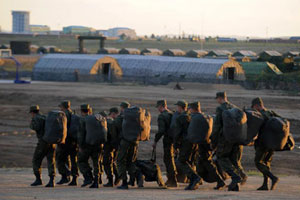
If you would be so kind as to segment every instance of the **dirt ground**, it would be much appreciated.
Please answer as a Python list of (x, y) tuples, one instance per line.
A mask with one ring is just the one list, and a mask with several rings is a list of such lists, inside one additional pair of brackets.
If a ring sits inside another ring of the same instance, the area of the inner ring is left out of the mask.
[[(149, 109), (153, 117), (151, 142), (140, 142), (139, 155), (139, 159), (150, 159), (151, 153), (151, 144), (153, 143), (154, 135), (157, 129), (156, 122), (158, 113), (155, 108), (156, 99), (167, 99), (171, 109), (175, 109), (174, 103), (179, 99), (185, 99), (188, 101), (193, 101), (200, 100), (203, 111), (209, 114), (213, 114), (217, 105), (214, 96), (217, 91), (227, 91), (230, 101), (240, 107), (249, 106), (252, 98), (260, 96), (264, 99), (266, 107), (276, 111), (291, 121), (291, 131), (298, 142), (300, 139), (300, 96), (288, 96), (285, 91), (260, 90), (246, 90), (238, 85), (229, 85), (190, 83), (181, 83), (185, 90), (173, 90), (174, 83), (164, 86), (142, 86), (129, 83), (124, 83), (116, 85), (112, 85), (100, 83), (72, 83), (50, 82), (34, 82), (30, 84), (20, 85), (2, 82), (0, 87), (0, 167), (4, 168), (17, 167), (31, 167), (31, 161), (36, 141), (35, 134), (29, 128), (30, 117), (28, 113), (29, 106), (33, 104), (39, 104), (43, 113), (57, 108), (58, 103), (62, 100), (69, 99), (72, 103), (72, 109), (79, 113), (79, 106), (83, 103), (89, 103), (95, 112), (107, 109), (113, 106), (118, 106), (121, 101), (128, 100), (131, 104), (145, 107)], [(300, 149), (296, 148), (291, 152), (276, 152), (273, 164), (273, 169), (276, 174), (283, 175), (300, 175), (300, 165), (296, 164), (300, 162)], [(244, 147), (243, 165), (248, 172), (256, 169), (253, 163), (254, 157), (254, 152), (253, 147)], [(160, 166), (164, 171), (164, 166), (162, 160), (162, 143), (160, 140), (157, 155)]]
[[(281, 199), (299, 199), (300, 191), (300, 178), (297, 176), (287, 176), (281, 177), (280, 181), (276, 190), (272, 191), (256, 191), (256, 188), (260, 186), (262, 177), (256, 176), (250, 176), (246, 185), (242, 186), (240, 192), (228, 192), (226, 189), (218, 191), (213, 191), (214, 183), (209, 184), (205, 183), (198, 188), (198, 190), (192, 191), (184, 191), (185, 184), (180, 184), (180, 187), (173, 189), (160, 189), (155, 182), (145, 182), (143, 190), (132, 186), (129, 190), (121, 191), (114, 188), (103, 188), (95, 189), (66, 186), (57, 186), (54, 188), (46, 188), (42, 186), (36, 187), (29, 186), (33, 180), (33, 176), (31, 174), (31, 169), (12, 169), (0, 169), (0, 199), (11, 200), (16, 200), (39, 199), (48, 200), (83, 199), (87, 200), (102, 199), (125, 199), (147, 199), (151, 200), (156, 199), (174, 200), (178, 199), (182, 200), (183, 199), (193, 200), (200, 199), (227, 199), (233, 200), (248, 199), (259, 200), (270, 199), (274, 200)], [(45, 185), (48, 180), (46, 169), (43, 169), (43, 179)], [(79, 183), (81, 184), (83, 180), (80, 176)]]

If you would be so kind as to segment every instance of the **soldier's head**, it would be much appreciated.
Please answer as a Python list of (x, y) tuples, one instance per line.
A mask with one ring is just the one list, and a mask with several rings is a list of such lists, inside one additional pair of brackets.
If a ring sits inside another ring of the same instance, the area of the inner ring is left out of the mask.
[(39, 105), (32, 105), (34, 106), (30, 106), (29, 112), (33, 118), (36, 114), (38, 114), (40, 110)]
[(184, 100), (180, 100), (174, 105), (177, 105), (177, 110), (180, 114), (181, 113), (185, 111), (187, 111), (188, 103)]
[(63, 111), (70, 109), (71, 106), (71, 102), (69, 100), (65, 100), (63, 101), (58, 105), (62, 112)]
[(198, 102), (194, 102), (189, 104), (188, 107), (189, 111), (192, 113), (200, 113), (201, 112), (201, 108), (199, 100)]
[(259, 111), (264, 109), (264, 105), (263, 100), (259, 97), (255, 98), (252, 100), (252, 103), (251, 108), (256, 110)]
[(122, 102), (121, 102), (120, 106), (120, 110), (122, 113), (125, 109), (130, 107), (130, 103), (126, 101)]
[(227, 101), (227, 95), (225, 91), (223, 92), (217, 92), (216, 95), (216, 99), (219, 104), (221, 104)]
[(117, 107), (113, 107), (109, 109), (109, 117), (113, 118), (114, 119), (119, 115), (119, 111)]
[(159, 112), (162, 112), (167, 109), (167, 101), (165, 100), (158, 100), (156, 105), (156, 109), (157, 108)]
[(82, 116), (86, 116), (89, 115), (90, 111), (91, 108), (89, 104), (83, 104), (80, 106), (81, 114)]
[(104, 110), (98, 113), (103, 117), (106, 118), (108, 117), (108, 114), (106, 110)]

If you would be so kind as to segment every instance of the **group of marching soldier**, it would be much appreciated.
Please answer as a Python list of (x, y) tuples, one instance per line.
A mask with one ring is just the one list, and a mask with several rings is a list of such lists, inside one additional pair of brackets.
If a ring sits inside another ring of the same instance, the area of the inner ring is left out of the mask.
[[(85, 178), (82, 187), (98, 188), (102, 183), (102, 175), (104, 170), (108, 181), (102, 186), (107, 187), (118, 186), (118, 189), (128, 189), (129, 185), (134, 186), (142, 176), (137, 176), (137, 168), (136, 163), (139, 143), (138, 139), (129, 141), (122, 136), (122, 126), (124, 119), (124, 110), (130, 108), (130, 103), (122, 102), (119, 107), (110, 108), (108, 113), (104, 112), (96, 114), (104, 118), (107, 124), (107, 140), (101, 144), (90, 145), (86, 143), (86, 118), (93, 114), (90, 104), (83, 104), (79, 107), (81, 111), (79, 121), (75, 122), (71, 120), (74, 114), (71, 108), (70, 101), (63, 101), (59, 106), (61, 111), (65, 113), (68, 130), (72, 123), (78, 123), (78, 132), (76, 138), (67, 136), (63, 144), (52, 144), (44, 141), (46, 115), (41, 115), (39, 105), (29, 107), (32, 118), (30, 128), (36, 132), (38, 140), (32, 160), (34, 174), (36, 179), (30, 186), (42, 185), (41, 172), (41, 166), (43, 158), (47, 158), (49, 182), (45, 187), (54, 187), (55, 170), (57, 166), (61, 179), (57, 184), (67, 184), (71, 186), (78, 185), (79, 170)], [(211, 134), (208, 140), (197, 144), (186, 139), (191, 118), (196, 114), (202, 114), (200, 102), (194, 102), (189, 104), (183, 100), (176, 102), (177, 112), (168, 109), (166, 100), (157, 101), (156, 107), (159, 112), (158, 121), (158, 129), (152, 146), (155, 148), (162, 137), (164, 154), (163, 159), (166, 169), (167, 181), (161, 185), (167, 188), (178, 187), (178, 178), (179, 172), (186, 176), (189, 183), (184, 190), (195, 190), (206, 180), (198, 170), (204, 167), (206, 171), (217, 183), (214, 189), (218, 190), (227, 187), (229, 191), (239, 191), (241, 185), (246, 184), (247, 176), (241, 164), (243, 145), (233, 143), (225, 139), (223, 132), (223, 121), (222, 116), (223, 112), (236, 107), (227, 100), (226, 92), (217, 92), (216, 101), (220, 104), (216, 110)], [(257, 190), (274, 190), (280, 179), (271, 173), (270, 167), (274, 151), (264, 146), (259, 133), (254, 142), (255, 152), (255, 164), (258, 170), (263, 174), (264, 180), (262, 186)], [(252, 102), (251, 109), (261, 113), (265, 122), (274, 117), (280, 117), (274, 112), (266, 109), (261, 98), (254, 98)], [(231, 183), (226, 187), (224, 173), (231, 177)], [(171, 124), (175, 122), (174, 137), (170, 137)], [(93, 166), (89, 166), (89, 159), (92, 160)], [(272, 182), (269, 187), (269, 178)], [(128, 182), (127, 173), (130, 177)], [(212, 159), (215, 155), (216, 160)]]

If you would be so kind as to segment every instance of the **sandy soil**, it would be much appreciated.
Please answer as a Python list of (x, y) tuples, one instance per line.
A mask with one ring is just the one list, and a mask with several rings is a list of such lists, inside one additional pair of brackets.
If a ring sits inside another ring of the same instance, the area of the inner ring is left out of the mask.
[[(200, 100), (203, 111), (209, 114), (213, 114), (217, 105), (214, 98), (216, 91), (227, 91), (230, 101), (235, 104), (241, 107), (246, 106), (250, 106), (251, 99), (257, 96), (262, 96), (267, 107), (276, 111), (285, 117), (291, 120), (291, 131), (294, 135), (297, 141), (300, 141), (300, 96), (289, 96), (285, 91), (259, 90), (246, 90), (237, 85), (222, 85), (191, 83), (183, 83), (184, 91), (173, 90), (174, 84), (170, 84), (166, 86), (143, 86), (127, 83), (112, 85), (96, 83), (69, 83), (47, 82), (35, 82), (25, 85), (18, 85), (2, 82), (0, 86), (0, 167), (31, 167), (31, 161), (36, 139), (34, 134), (28, 127), (30, 121), (30, 117), (28, 111), (29, 106), (33, 104), (39, 104), (43, 113), (56, 109), (58, 104), (61, 100), (68, 99), (72, 101), (72, 107), (78, 114), (80, 104), (85, 103), (90, 103), (95, 112), (106, 109), (113, 106), (118, 106), (121, 101), (126, 100), (135, 105), (146, 107), (151, 111), (153, 118), (153, 135), (157, 129), (156, 122), (158, 113), (155, 108), (156, 100), (164, 98), (168, 100), (170, 109), (175, 109), (174, 103), (179, 99), (185, 99), (188, 101)], [(276, 152), (274, 157), (273, 168), (274, 172), (278, 174), (293, 175), (300, 175), (300, 166), (295, 163), (300, 163), (300, 149), (296, 148), (293, 152)], [(256, 170), (253, 163), (254, 157), (254, 152), (253, 147), (245, 147), (243, 159), (243, 164), (246, 170)], [(144, 159), (150, 158), (151, 150), (151, 145), (154, 137), (151, 137), (151, 141), (140, 143), (139, 158)], [(158, 162), (164, 171), (162, 160), (162, 142), (160, 141), (158, 148)]]
[[(279, 199), (299, 199), (300, 191), (300, 187), (299, 183), (300, 179), (298, 176), (289, 176), (281, 177), (281, 179), (277, 189), (273, 191), (256, 191), (256, 188), (260, 186), (263, 177), (255, 176), (249, 177), (248, 183), (242, 187), (240, 192), (229, 192), (225, 189), (220, 191), (213, 191), (214, 184), (205, 183), (198, 188), (198, 190), (192, 191), (184, 191), (185, 184), (181, 184), (179, 188), (173, 189), (159, 189), (155, 182), (151, 182), (145, 183), (145, 189), (139, 189), (135, 187), (131, 187), (129, 190), (121, 191), (114, 188), (103, 188), (95, 189), (66, 186), (57, 186), (54, 188), (46, 188), (42, 186), (34, 187), (29, 186), (33, 180), (33, 176), (31, 174), (31, 169), (0, 169), (0, 199), (11, 200), (39, 199), (48, 200), (83, 199), (87, 200), (102, 199), (152, 199), (164, 199), (168, 200), (185, 199), (237, 199), (252, 199), (259, 200), (270, 199), (274, 200)], [(46, 169), (43, 169), (43, 180), (45, 185), (49, 179), (46, 175)], [(79, 183), (81, 184), (83, 180), (80, 178)]]

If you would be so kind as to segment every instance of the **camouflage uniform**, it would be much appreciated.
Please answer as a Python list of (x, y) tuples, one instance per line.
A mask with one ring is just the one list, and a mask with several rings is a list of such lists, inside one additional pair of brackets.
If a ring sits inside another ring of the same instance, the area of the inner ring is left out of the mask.
[(163, 159), (166, 167), (167, 175), (168, 180), (172, 180), (175, 179), (177, 173), (174, 158), (174, 147), (172, 138), (169, 137), (167, 133), (170, 127), (172, 116), (172, 112), (168, 110), (166, 110), (159, 114), (157, 122), (158, 122), (158, 131), (155, 136), (155, 144), (159, 141), (162, 136), (164, 136), (163, 141), (164, 155)]
[(193, 176), (197, 176), (196, 172), (195, 171), (190, 164), (193, 158), (193, 156), (197, 150), (197, 145), (190, 142), (185, 139), (186, 135), (187, 135), (187, 131), (190, 121), (191, 118), (189, 113), (187, 112), (183, 112), (176, 120), (176, 130), (175, 137), (176, 135), (175, 141), (180, 147), (179, 146), (178, 168), (179, 168), (184, 172), (190, 180)]
[(55, 145), (46, 143), (42, 138), (44, 134), (45, 130), (45, 121), (46, 117), (44, 115), (36, 114), (36, 116), (31, 120), (30, 127), (32, 130), (36, 131), (37, 139), (38, 137), (38, 142), (34, 152), (33, 159), (32, 158), (33, 171), (36, 176), (40, 177), (41, 173), (41, 167), (42, 161), (44, 157), (47, 157), (48, 174), (51, 178), (51, 176), (55, 176)]
[(103, 160), (104, 170), (106, 174), (108, 179), (113, 179), (113, 175), (114, 173), (116, 177), (118, 177), (117, 173), (116, 160), (117, 153), (116, 136), (116, 131), (114, 125), (114, 121), (113, 119), (108, 117), (107, 119), (108, 135), (107, 141), (104, 145), (104, 149)]
[(100, 177), (101, 173), (102, 173), (101, 168), (100, 162), (102, 153), (102, 145), (90, 145), (86, 144), (85, 140), (86, 136), (86, 126), (85, 117), (81, 117), (80, 122), (80, 129), (78, 133), (78, 143), (80, 150), (78, 154), (78, 160), (79, 168), (84, 177), (89, 177), (89, 179), (92, 179), (92, 169), (90, 166), (88, 161), (90, 157), (91, 157), (93, 164), (93, 173), (94, 177)]
[(132, 178), (136, 176), (136, 169), (135, 162), (137, 158), (138, 148), (139, 143), (138, 141), (132, 142), (127, 141), (121, 136), (122, 134), (123, 112), (115, 119), (115, 125), (118, 137), (121, 138), (119, 144), (117, 159), (117, 169), (119, 177), (123, 180), (127, 180), (126, 170), (128, 173)]
[[(273, 157), (274, 151), (266, 148), (263, 145), (261, 141), (260, 134), (259, 134), (258, 138), (255, 142), (255, 164), (258, 170), (265, 176), (266, 176), (270, 173), (272, 157)], [(272, 111), (265, 109), (264, 109), (259, 112), (263, 115), (265, 122), (267, 122), (270, 118), (275, 117), (280, 117), (278, 114)]]
[(241, 145), (234, 144), (226, 140), (222, 132), (223, 125), (222, 114), (224, 111), (236, 107), (236, 106), (228, 102), (226, 102), (217, 107), (216, 112), (216, 116), (214, 122), (213, 132), (211, 137), (212, 145), (212, 146), (217, 148), (216, 153), (218, 161), (218, 162), (223, 170), (229, 174), (232, 178), (232, 180), (239, 181), (241, 180), (241, 176), (246, 177), (241, 164), (241, 160), (243, 148), (243, 146)]
[[(57, 147), (56, 156), (57, 162), (57, 166), (59, 173), (63, 176), (69, 176), (70, 174), (74, 177), (80, 176), (79, 175), (78, 170), (78, 166), (77, 162), (78, 162), (77, 158), (78, 150), (78, 146), (77, 141), (67, 136), (65, 144), (58, 144)], [(72, 110), (69, 109), (65, 111), (65, 112), (67, 119), (67, 128), (69, 129), (71, 122)], [(71, 165), (71, 173), (69, 169), (68, 169)]]

